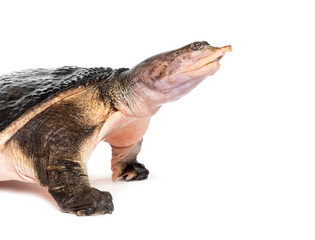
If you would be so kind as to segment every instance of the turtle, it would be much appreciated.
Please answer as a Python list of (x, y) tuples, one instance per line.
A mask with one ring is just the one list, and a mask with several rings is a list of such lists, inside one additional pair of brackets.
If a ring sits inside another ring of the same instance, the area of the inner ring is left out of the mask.
[(111, 168), (113, 181), (119, 178), (127, 181), (142, 180), (148, 178), (149, 172), (143, 164), (137, 161), (137, 156), (140, 151), (144, 135), (149, 125), (151, 117), (160, 109), (161, 105), (179, 99), (194, 88), (207, 77), (214, 74), (220, 67), (220, 59), (228, 52), (232, 51), (231, 46), (215, 47), (204, 41), (197, 41), (176, 49), (155, 55), (141, 62), (132, 68), (121, 68), (113, 69), (109, 67), (88, 68), (73, 66), (47, 69), (41, 68), (18, 71), (0, 76), (0, 181), (14, 180), (39, 184), (47, 189), (63, 212), (84, 216), (112, 213), (114, 207), (111, 194), (106, 191), (101, 191), (91, 186), (88, 176), (86, 164), (97, 144), (102, 141), (109, 143), (112, 150)]

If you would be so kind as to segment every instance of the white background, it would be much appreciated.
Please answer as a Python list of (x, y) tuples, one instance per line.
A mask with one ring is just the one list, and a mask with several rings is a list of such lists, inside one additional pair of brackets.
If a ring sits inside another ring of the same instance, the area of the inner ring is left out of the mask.
[(197, 239), (315, 239), (315, 162), (314, 146), (315, 142), (314, 109), (315, 102), (314, 45), (314, 8), (311, 1), (200, 1), (70, 1), (10, 1), (0, 2), (0, 74), (28, 68), (74, 65), (88, 67), (107, 66), (114, 67), (131, 67), (144, 59), (160, 52), (177, 48), (197, 40), (205, 40), (215, 46), (232, 45), (233, 52), (227, 54), (221, 62), (221, 69), (213, 76), (207, 79), (188, 95), (176, 102), (166, 105), (153, 117), (151, 125), (145, 137), (139, 161), (145, 164), (151, 173), (147, 181), (127, 183), (122, 181), (110, 182), (110, 148), (105, 144), (99, 144), (88, 165), (92, 185), (102, 190), (110, 191), (114, 197), (115, 210), (112, 215), (89, 217), (79, 217), (61, 212), (45, 189), (35, 185), (11, 182), (0, 182), (0, 239)]

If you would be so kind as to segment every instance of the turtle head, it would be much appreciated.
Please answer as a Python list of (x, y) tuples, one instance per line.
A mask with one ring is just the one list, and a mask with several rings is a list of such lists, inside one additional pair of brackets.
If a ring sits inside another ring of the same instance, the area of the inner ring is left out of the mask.
[[(153, 115), (162, 104), (176, 100), (185, 95), (207, 77), (214, 74), (220, 67), (220, 61), (226, 52), (233, 51), (230, 45), (222, 47), (213, 47), (206, 40), (189, 44), (181, 48), (159, 54), (144, 60), (133, 68), (125, 72), (121, 76), (121, 82), (127, 83), (128, 94), (126, 94), (130, 100), (124, 102), (130, 107), (135, 116), (148, 116)], [(127, 114), (130, 115), (130, 111), (124, 110)]]
[(214, 47), (204, 40), (199, 42), (194, 42), (178, 49), (159, 54), (147, 59), (136, 66), (133, 70), (137, 72), (141, 75), (141, 78), (149, 88), (164, 95), (163, 102), (173, 101), (183, 96), (195, 87), (204, 79), (209, 76), (214, 74), (220, 67), (220, 63), (219, 62), (226, 53), (232, 51), (231, 46), (218, 47)]

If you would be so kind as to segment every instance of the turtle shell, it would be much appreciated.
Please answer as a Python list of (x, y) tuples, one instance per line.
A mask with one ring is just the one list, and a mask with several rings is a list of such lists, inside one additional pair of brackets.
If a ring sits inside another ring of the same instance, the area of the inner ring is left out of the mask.
[(0, 133), (24, 114), (36, 106), (60, 93), (69, 89), (87, 85), (98, 82), (107, 78), (112, 74), (114, 70), (110, 68), (83, 68), (71, 66), (64, 67), (53, 69), (42, 69), (44, 68), (26, 70), (14, 72), (9, 74), (0, 76)]

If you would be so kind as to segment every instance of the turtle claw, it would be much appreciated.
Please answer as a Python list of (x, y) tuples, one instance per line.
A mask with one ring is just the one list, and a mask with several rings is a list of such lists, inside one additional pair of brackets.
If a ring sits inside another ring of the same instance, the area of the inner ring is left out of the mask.
[(58, 203), (60, 207), (61, 207), (63, 211), (73, 213), (79, 216), (84, 216), (104, 214), (108, 213), (110, 214), (113, 212), (114, 208), (112, 201), (112, 197), (110, 193), (108, 192), (104, 192), (97, 190), (99, 189), (92, 188), (89, 192), (82, 196), (74, 196), (70, 198), (66, 199), (63, 199), (59, 202)]
[(143, 180), (148, 178), (149, 172), (145, 167), (143, 164), (137, 162), (135, 163), (129, 164), (124, 170), (122, 174), (121, 175), (126, 181)]

